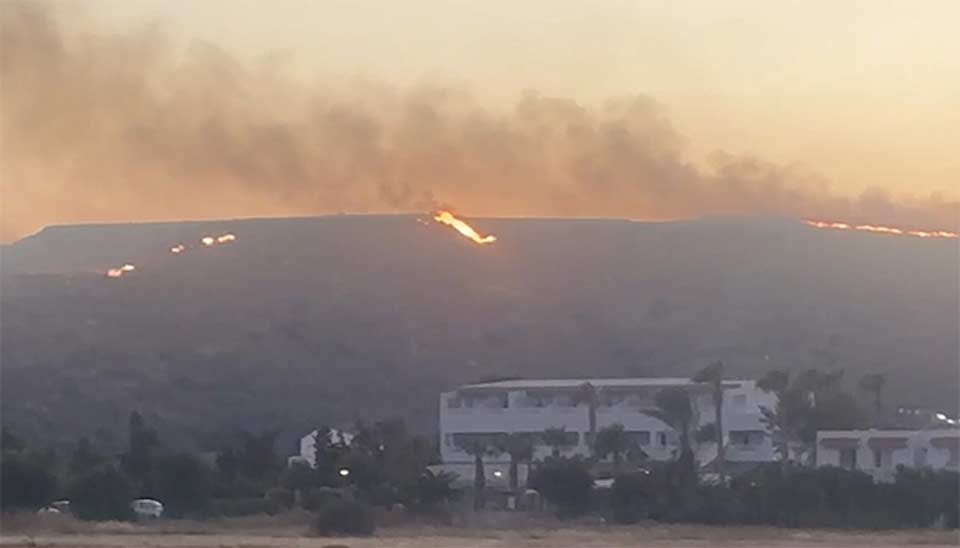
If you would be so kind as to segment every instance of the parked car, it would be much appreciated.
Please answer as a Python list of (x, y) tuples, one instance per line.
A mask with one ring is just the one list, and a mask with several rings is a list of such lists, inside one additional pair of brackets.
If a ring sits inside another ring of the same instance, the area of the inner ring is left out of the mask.
[(161, 517), (164, 509), (162, 503), (153, 499), (135, 499), (130, 505), (132, 511), (137, 518), (143, 518), (156, 519)]
[(70, 507), (70, 500), (57, 500), (42, 508), (36, 513), (41, 514), (68, 514), (71, 512)]

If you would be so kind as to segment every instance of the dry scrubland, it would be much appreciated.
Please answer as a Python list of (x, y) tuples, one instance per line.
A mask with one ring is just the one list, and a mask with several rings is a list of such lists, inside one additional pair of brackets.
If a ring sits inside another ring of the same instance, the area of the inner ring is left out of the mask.
[(167, 521), (146, 525), (119, 523), (82, 523), (67, 519), (38, 519), (33, 516), (8, 516), (3, 520), (0, 547), (59, 547), (82, 548), (105, 547), (207, 548), (279, 548), (288, 547), (321, 548), (459, 548), (476, 547), (577, 548), (633, 546), (650, 548), (723, 547), (783, 548), (792, 547), (951, 547), (960, 546), (960, 537), (956, 531), (907, 531), (873, 532), (805, 531), (759, 527), (719, 527), (649, 524), (625, 527), (600, 524), (588, 521), (561, 524), (551, 520), (523, 520), (511, 515), (492, 515), (470, 520), (461, 527), (435, 527), (415, 525), (399, 525), (380, 529), (375, 537), (367, 538), (316, 538), (307, 534), (307, 516), (297, 515), (269, 518), (246, 518), (209, 522)]

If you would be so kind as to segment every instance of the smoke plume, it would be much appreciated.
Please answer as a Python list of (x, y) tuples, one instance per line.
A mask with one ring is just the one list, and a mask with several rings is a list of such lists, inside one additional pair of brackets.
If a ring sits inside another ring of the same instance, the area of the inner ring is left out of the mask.
[(299, 84), (287, 79), (274, 63), (243, 63), (215, 46), (197, 42), (180, 55), (159, 27), (122, 34), (105, 34), (92, 25), (64, 25), (57, 11), (37, 2), (4, 2), (0, 7), (2, 46), (2, 220), (0, 238), (6, 242), (51, 223), (317, 214), (334, 212), (411, 211), (446, 203), (471, 215), (512, 216), (600, 216), (659, 219), (731, 214), (797, 216), (957, 230), (958, 202), (939, 196), (903, 200), (875, 190), (853, 198), (830, 193), (825, 179), (799, 168), (776, 165), (759, 159), (717, 153), (708, 165), (693, 164), (685, 155), (685, 138), (674, 129), (655, 99), (641, 95), (612, 100), (596, 109), (565, 99), (525, 93), (511, 109), (489, 109), (462, 89), (424, 86), (401, 90), (368, 82)]

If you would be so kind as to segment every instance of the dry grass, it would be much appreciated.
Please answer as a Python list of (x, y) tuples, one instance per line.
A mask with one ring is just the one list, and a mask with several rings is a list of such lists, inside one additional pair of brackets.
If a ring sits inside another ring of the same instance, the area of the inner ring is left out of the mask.
[(927, 548), (960, 546), (958, 532), (934, 531), (851, 532), (827, 531), (805, 531), (759, 527), (719, 527), (649, 524), (625, 527), (607, 525), (593, 520), (572, 523), (545, 519), (519, 519), (516, 515), (492, 513), (465, 518), (455, 527), (408, 525), (380, 529), (376, 537), (335, 539), (311, 537), (307, 534), (309, 515), (296, 513), (273, 517), (268, 516), (207, 521), (167, 520), (148, 524), (108, 523), (84, 523), (62, 516), (4, 516), (0, 547), (91, 548), (95, 547), (194, 548), (435, 548), (602, 548), (628, 546), (648, 548), (742, 547), (747, 548), (805, 548), (822, 547), (845, 548), (922, 547)]

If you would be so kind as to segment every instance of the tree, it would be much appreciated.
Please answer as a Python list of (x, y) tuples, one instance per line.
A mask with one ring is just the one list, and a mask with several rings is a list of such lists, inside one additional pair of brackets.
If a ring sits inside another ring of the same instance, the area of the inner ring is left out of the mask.
[(578, 388), (574, 398), (577, 405), (585, 404), (587, 408), (590, 440), (592, 441), (596, 433), (597, 423), (598, 391), (592, 383), (588, 382), (583, 382)]
[(482, 510), (485, 506), (485, 488), (486, 482), (483, 458), (497, 453), (496, 444), (492, 444), (485, 440), (478, 438), (472, 438), (459, 445), (461, 450), (474, 457), (474, 480), (473, 484), (474, 496), (474, 510)]
[(122, 460), (123, 467), (129, 478), (137, 482), (141, 490), (150, 490), (149, 483), (152, 467), (153, 452), (159, 444), (159, 440), (156, 431), (146, 425), (140, 413), (135, 411), (130, 414), (129, 423), (128, 451), (123, 455)]
[(68, 466), (68, 470), (71, 475), (80, 475), (96, 467), (105, 462), (105, 458), (97, 452), (90, 440), (86, 437), (81, 437), (71, 456)]
[(552, 448), (552, 458), (559, 458), (561, 449), (561, 448), (568, 446), (567, 433), (565, 427), (551, 427), (546, 429), (543, 434), (544, 443)]
[(235, 482), (239, 475), (239, 453), (237, 449), (233, 447), (225, 445), (217, 452), (216, 459), (216, 464), (217, 470), (222, 479), (229, 483)]
[(879, 422), (883, 416), (883, 393), (886, 383), (886, 376), (881, 373), (873, 373), (862, 376), (859, 382), (859, 388), (872, 396), (873, 400), (874, 422)]
[(276, 440), (279, 430), (267, 430), (257, 434), (247, 431), (241, 432), (241, 445), (237, 457), (238, 470), (243, 476), (255, 480), (262, 480), (269, 477), (279, 469), (279, 463), (275, 452)]
[(515, 433), (511, 433), (502, 439), (498, 449), (500, 452), (508, 454), (510, 458), (509, 477), (510, 490), (516, 492), (519, 486), (518, 470), (520, 462), (528, 462), (533, 456), (534, 447), (531, 439), (529, 435)]
[(683, 471), (686, 479), (691, 479), (694, 473), (694, 461), (690, 438), (694, 415), (688, 391), (684, 388), (675, 386), (662, 389), (656, 394), (655, 399), (656, 408), (640, 411), (662, 421), (679, 434), (681, 448), (677, 461)]
[(317, 478), (316, 482), (318, 486), (333, 487), (341, 485), (341, 478), (338, 473), (340, 466), (350, 449), (343, 437), (334, 435), (333, 430), (325, 426), (317, 429), (314, 439), (315, 456), (314, 467)]
[(570, 459), (561, 458), (550, 460), (539, 467), (531, 479), (529, 484), (556, 507), (558, 518), (565, 518), (574, 517), (583, 513), (588, 509), (593, 480), (590, 474), (588, 465), (582, 460), (578, 458)]
[(181, 516), (191, 513), (197, 513), (206, 510), (211, 499), (213, 488), (213, 472), (207, 466), (192, 455), (183, 453), (165, 456), (157, 458), (154, 464), (155, 483), (157, 496), (164, 504), (168, 512), (173, 516)]
[(104, 464), (92, 470), (88, 471), (74, 480), (68, 489), (68, 495), (71, 501), (71, 508), (77, 517), (87, 520), (125, 520), (131, 517), (129, 505), (134, 492), (133, 488), (130, 482), (120, 470), (111, 464)]
[(0, 429), (0, 448), (4, 451), (18, 451), (24, 449), (26, 446), (24, 441), (7, 425), (3, 425)]
[(715, 438), (717, 445), (717, 470), (722, 481), (726, 479), (725, 464), (724, 431), (722, 422), (724, 394), (723, 382), (724, 372), (724, 365), (720, 360), (702, 369), (691, 379), (695, 382), (706, 384), (710, 387), (715, 413)]
[(791, 446), (799, 443), (800, 433), (800, 415), (803, 411), (803, 405), (799, 393), (790, 390), (790, 376), (789, 372), (778, 370), (770, 370), (757, 381), (757, 387), (776, 396), (777, 400), (774, 410), (763, 406), (759, 407), (762, 415), (761, 421), (765, 424), (782, 462), (786, 463), (790, 460)]
[(774, 393), (778, 400), (774, 409), (761, 407), (762, 421), (770, 433), (782, 461), (787, 463), (794, 455), (802, 462), (810, 462), (813, 458), (817, 430), (857, 428), (863, 426), (863, 419), (855, 400), (850, 394), (843, 391), (840, 382), (843, 377), (843, 370), (824, 373), (816, 369), (809, 369), (792, 378), (789, 373), (781, 371), (770, 371), (756, 383), (763, 390)]
[(403, 500), (406, 506), (415, 512), (424, 513), (436, 511), (445, 503), (458, 497), (460, 493), (453, 487), (456, 477), (453, 473), (442, 472), (435, 474), (429, 470), (424, 470), (417, 478), (415, 482), (405, 487), (403, 494)]
[(592, 448), (594, 453), (597, 457), (604, 458), (611, 454), (613, 459), (614, 473), (618, 475), (620, 473), (623, 459), (630, 451), (636, 448), (636, 444), (633, 442), (625, 431), (622, 424), (616, 423), (600, 430), (595, 437)]
[(17, 450), (8, 450), (5, 445), (0, 462), (0, 505), (3, 509), (18, 508), (37, 508), (49, 502), (56, 492), (58, 483), (56, 476), (53, 471), (53, 464), (48, 458), (33, 451), (25, 449)]

